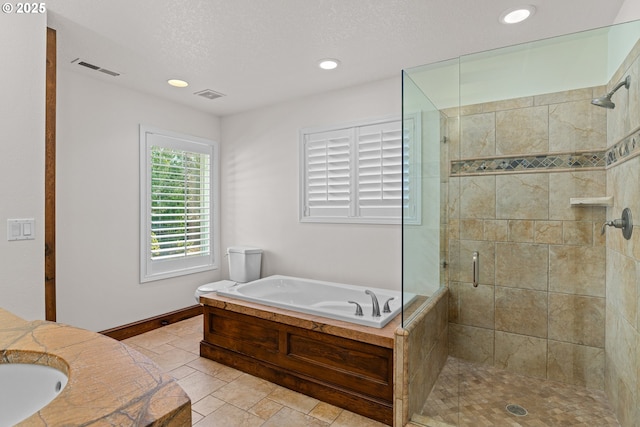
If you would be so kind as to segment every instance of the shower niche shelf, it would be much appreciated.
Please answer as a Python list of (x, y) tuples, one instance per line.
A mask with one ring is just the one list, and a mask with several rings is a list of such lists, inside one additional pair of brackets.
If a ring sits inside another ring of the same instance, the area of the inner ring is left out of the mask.
[(613, 196), (608, 196), (604, 197), (588, 197), (574, 198), (570, 198), (570, 205), (573, 206), (613, 206)]

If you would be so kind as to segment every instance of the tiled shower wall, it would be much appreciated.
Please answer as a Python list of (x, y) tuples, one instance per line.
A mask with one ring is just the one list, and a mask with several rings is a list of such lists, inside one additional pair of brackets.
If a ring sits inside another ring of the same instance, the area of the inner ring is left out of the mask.
[(617, 162), (607, 167), (607, 194), (614, 197), (614, 206), (607, 209), (607, 219), (619, 218), (623, 209), (627, 207), (631, 209), (634, 225), (631, 240), (625, 240), (619, 230), (609, 228), (606, 233), (606, 333), (605, 391), (621, 425), (627, 427), (640, 425), (640, 317), (638, 310), (640, 302), (640, 156), (640, 67), (640, 48), (638, 43), (611, 80), (606, 89), (610, 89), (627, 75), (631, 75), (631, 85), (628, 91), (621, 89), (613, 97), (616, 108), (607, 112), (607, 135), (609, 151), (613, 151), (618, 157)]
[[(448, 155), (452, 165), (449, 186), (449, 249), (450, 253), (449, 354), (467, 360), (491, 365), (522, 374), (600, 389), (604, 389), (605, 351), (605, 238), (599, 234), (607, 209), (600, 206), (572, 206), (569, 198), (606, 196), (605, 156), (607, 123), (605, 110), (590, 105), (590, 99), (605, 92), (604, 86), (469, 106), (445, 113), (448, 117)], [(472, 254), (478, 250), (480, 262), (479, 287), (472, 287)]]
[(448, 352), (447, 337), (447, 288), (441, 287), (430, 298), (406, 327), (398, 328), (395, 333), (394, 368), (394, 426), (405, 426), (411, 417), (416, 413), (420, 413), (446, 361)]

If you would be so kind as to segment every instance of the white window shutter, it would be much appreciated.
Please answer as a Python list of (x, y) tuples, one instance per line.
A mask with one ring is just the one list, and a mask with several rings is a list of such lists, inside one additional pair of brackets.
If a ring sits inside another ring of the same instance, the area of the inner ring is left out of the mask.
[(403, 179), (402, 156), (402, 130), (400, 121), (394, 121), (372, 125), (359, 127), (357, 131), (358, 163), (358, 209), (361, 216), (400, 219), (402, 214), (402, 187)]
[(337, 130), (306, 135), (304, 143), (304, 161), (306, 165), (305, 172), (305, 216), (312, 217), (348, 217), (352, 200), (351, 147), (350, 142), (351, 138), (349, 130)]
[(417, 115), (405, 116), (403, 123), (403, 157), (402, 161), (403, 177), (402, 181), (403, 191), (402, 209), (403, 223), (416, 225), (421, 223), (421, 209), (422, 179), (421, 166), (422, 162), (421, 153), (421, 130), (420, 121)]
[(410, 223), (417, 223), (419, 216), (419, 168), (408, 161), (410, 156), (419, 155), (420, 133), (418, 120), (414, 117), (405, 118), (405, 124), (399, 117), (394, 117), (320, 129), (301, 129), (301, 197), (300, 217), (302, 222), (331, 222), (385, 224), (399, 224), (408, 217)]
[(217, 241), (219, 233), (218, 212), (218, 183), (214, 181), (218, 167), (218, 146), (215, 142), (149, 127), (140, 126), (140, 181), (141, 201), (140, 224), (140, 281), (144, 282), (214, 269), (218, 267), (218, 246)]
[(208, 255), (211, 249), (210, 234), (210, 176), (209, 171), (210, 155), (157, 146), (151, 146), (151, 204), (150, 208), (151, 234), (150, 248), (152, 261), (193, 256)]

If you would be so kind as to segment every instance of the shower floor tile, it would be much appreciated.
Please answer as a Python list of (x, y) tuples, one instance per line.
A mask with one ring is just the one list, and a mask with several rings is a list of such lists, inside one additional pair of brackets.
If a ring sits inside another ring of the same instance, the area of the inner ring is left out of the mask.
[[(528, 427), (581, 426), (618, 427), (619, 425), (609, 405), (604, 392), (561, 383), (523, 376), (488, 366), (476, 364), (449, 357), (421, 413), (414, 416), (412, 422), (435, 427), (447, 426), (470, 427), (499, 426)], [(526, 409), (527, 414), (523, 416), (513, 415), (505, 408), (512, 403)]]

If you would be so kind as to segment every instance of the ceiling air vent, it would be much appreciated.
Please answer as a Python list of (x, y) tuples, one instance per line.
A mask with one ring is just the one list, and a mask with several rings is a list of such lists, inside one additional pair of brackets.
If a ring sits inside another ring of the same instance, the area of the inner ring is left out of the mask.
[(115, 77), (120, 75), (120, 73), (110, 70), (101, 67), (87, 62), (85, 61), (80, 60), (80, 58), (77, 58), (70, 62), (72, 63), (76, 63), (81, 66), (94, 70), (107, 74), (111, 76)]
[(209, 89), (207, 89), (194, 93), (195, 95), (203, 97), (211, 100), (225, 96), (224, 94), (220, 93), (214, 91)]

